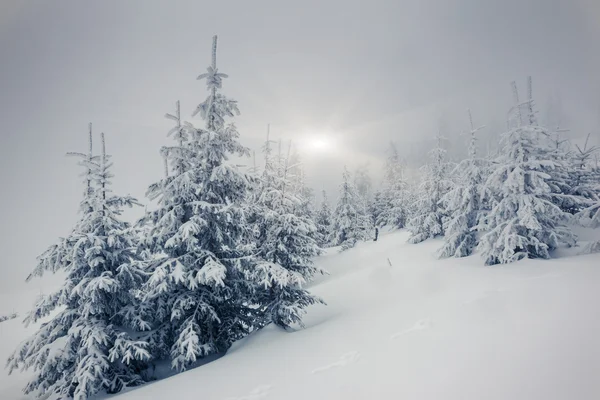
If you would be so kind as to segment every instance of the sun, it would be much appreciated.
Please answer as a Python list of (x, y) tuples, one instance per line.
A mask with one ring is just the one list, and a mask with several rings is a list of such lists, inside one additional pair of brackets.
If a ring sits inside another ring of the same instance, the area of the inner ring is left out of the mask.
[(330, 152), (334, 150), (334, 136), (331, 132), (323, 130), (324, 131), (318, 131), (313, 130), (306, 132), (302, 135), (304, 147), (308, 150), (324, 153)]
[(315, 137), (317, 138), (312, 138), (309, 143), (311, 148), (322, 151), (329, 149), (331, 145), (330, 142), (327, 137)]

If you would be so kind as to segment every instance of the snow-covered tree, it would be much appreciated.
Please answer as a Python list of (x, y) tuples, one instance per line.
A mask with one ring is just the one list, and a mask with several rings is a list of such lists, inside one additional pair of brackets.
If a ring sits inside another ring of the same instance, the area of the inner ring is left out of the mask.
[(448, 216), (444, 223), (444, 244), (437, 253), (440, 258), (455, 257), (465, 257), (472, 253), (477, 244), (477, 233), (475, 228), (478, 224), (480, 216), (484, 208), (482, 201), (484, 197), (483, 186), (485, 179), (485, 160), (477, 158), (477, 143), (476, 133), (484, 127), (475, 128), (473, 122), (470, 110), (468, 112), (470, 125), (469, 158), (461, 162), (455, 167), (453, 174), (456, 178), (454, 187), (442, 197), (441, 201)]
[(332, 229), (333, 233), (333, 244), (340, 246), (345, 250), (355, 246), (357, 242), (370, 239), (372, 235), (372, 224), (371, 219), (359, 196), (355, 187), (350, 173), (346, 167), (344, 167), (343, 178), (338, 202), (334, 212)]
[[(579, 211), (577, 215), (579, 221), (583, 226), (595, 228), (600, 226), (600, 171), (592, 162), (592, 158), (600, 149), (596, 146), (588, 147), (590, 134), (588, 134), (583, 149), (576, 145), (577, 151), (573, 156), (574, 168), (572, 174), (574, 191), (582, 197), (593, 202), (585, 208)], [(600, 242), (590, 244), (585, 252), (596, 252), (600, 251)]]
[(184, 149), (190, 138), (190, 130), (193, 129), (188, 123), (182, 122), (181, 115), (180, 102), (177, 100), (175, 114), (166, 113), (165, 118), (175, 121), (175, 125), (167, 134), (168, 137), (172, 137), (176, 142), (176, 146), (170, 147), (163, 147), (162, 152), (165, 162), (166, 167), (165, 172), (165, 177), (168, 177), (170, 168), (175, 176), (182, 174), (190, 168), (189, 159), (189, 154), (186, 154)]
[(294, 213), (301, 217), (314, 219), (315, 215), (314, 196), (313, 190), (306, 184), (306, 174), (300, 153), (294, 148), (292, 152), (292, 144), (290, 141), (288, 149), (288, 155), (284, 157), (280, 157), (281, 171), (286, 170), (284, 173), (288, 182), (288, 190), (297, 198), (299, 202), (295, 208)]
[(445, 160), (446, 151), (442, 147), (442, 136), (438, 133), (437, 140), (437, 146), (429, 152), (430, 162), (421, 168), (421, 182), (418, 187), (414, 204), (414, 210), (411, 217), (407, 223), (407, 228), (412, 233), (408, 241), (411, 243), (418, 243), (444, 234), (443, 223), (446, 214), (441, 201), (443, 196), (451, 189), (452, 183), (449, 178), (449, 174), (452, 169), (452, 165)]
[(315, 223), (317, 227), (318, 243), (321, 247), (325, 247), (329, 246), (332, 240), (332, 233), (333, 215), (328, 199), (327, 194), (325, 190), (323, 190), (322, 195), (322, 200), (320, 208), (316, 214)]
[[(595, 203), (579, 212), (576, 216), (581, 224), (581, 225), (592, 228), (596, 228), (600, 227), (600, 197)], [(583, 254), (596, 253), (600, 253), (600, 240), (589, 242), (585, 247), (582, 252)], [(596, 184), (595, 189), (596, 193), (600, 193), (600, 171), (596, 171), (597, 175)]]
[(33, 336), (21, 343), (8, 360), (9, 371), (32, 368), (35, 372), (24, 390), (41, 398), (66, 399), (85, 399), (102, 391), (116, 392), (127, 386), (144, 383), (143, 372), (151, 356), (146, 342), (139, 338), (139, 332), (150, 328), (135, 296), (145, 277), (142, 263), (136, 253), (137, 236), (134, 230), (119, 218), (123, 207), (138, 204), (132, 197), (112, 196), (110, 190), (111, 164), (104, 148), (104, 135), (102, 135), (102, 155), (98, 158), (91, 155), (91, 130), (89, 154), (80, 154), (85, 169), (86, 191), (80, 207), (81, 218), (68, 236), (52, 246), (38, 258), (38, 265), (27, 279), (47, 272), (65, 271), (67, 279), (59, 290), (40, 298), (25, 320), (27, 324), (48, 318)]
[[(545, 171), (550, 177), (547, 181), (551, 191), (550, 198), (553, 203), (560, 207), (563, 211), (574, 214), (593, 204), (594, 198), (589, 196), (590, 192), (580, 180), (583, 171), (577, 167), (577, 162), (573, 157), (578, 154), (570, 149), (570, 141), (560, 136), (569, 131), (560, 127), (565, 119), (559, 111), (561, 106), (559, 101), (557, 111), (545, 119), (555, 121), (552, 129), (545, 128), (543, 137), (540, 141), (547, 158), (552, 161), (551, 165), (545, 167)], [(532, 79), (528, 76), (528, 100), (523, 103), (518, 103), (518, 94), (516, 85), (513, 81), (513, 92), (514, 100), (520, 105), (514, 109), (519, 111), (522, 117), (513, 119), (517, 124), (523, 120), (530, 125), (537, 125), (537, 121), (532, 92)]]
[(156, 358), (170, 357), (173, 369), (183, 370), (192, 365), (198, 358), (226, 351), (233, 342), (245, 336), (255, 327), (259, 312), (252, 302), (255, 288), (246, 276), (253, 259), (249, 256), (244, 240), (251, 235), (246, 219), (246, 209), (243, 204), (251, 187), (249, 177), (227, 162), (231, 154), (247, 155), (249, 151), (238, 142), (238, 132), (234, 124), (226, 121), (238, 113), (237, 102), (219, 93), (225, 75), (216, 68), (216, 35), (213, 39), (212, 65), (197, 79), (206, 79), (209, 95), (197, 108), (194, 114), (200, 114), (205, 123), (205, 128), (194, 127), (191, 123), (177, 124), (176, 145), (162, 150), (171, 167), (170, 175), (149, 187), (148, 197), (158, 201), (157, 209), (148, 213), (142, 222), (148, 225), (149, 234), (143, 244), (151, 256), (150, 277), (143, 289), (144, 300), (154, 308), (153, 331), (146, 337)]
[(354, 180), (355, 186), (357, 190), (358, 195), (364, 199), (365, 203), (369, 203), (373, 195), (372, 191), (373, 189), (373, 185), (371, 177), (369, 171), (369, 163), (363, 164), (356, 168), (354, 176)]
[(577, 154), (571, 150), (569, 141), (560, 137), (560, 131), (554, 132), (547, 132), (547, 137), (542, 138), (542, 145), (547, 146), (546, 152), (549, 159), (553, 162), (551, 166), (544, 169), (550, 177), (547, 182), (551, 190), (550, 200), (564, 211), (570, 214), (575, 214), (594, 203), (595, 198), (593, 189), (586, 185), (586, 169), (581, 169), (576, 158)]
[[(373, 200), (370, 205), (369, 209), (369, 213), (371, 217), (374, 222), (375, 227), (379, 227), (381, 222), (380, 217), (385, 208), (387, 203), (384, 201), (384, 197), (383, 190), (379, 189), (380, 190), (375, 191), (373, 196)], [(381, 224), (384, 225), (386, 224)]]
[(395, 144), (391, 142), (384, 169), (384, 177), (383, 188), (376, 196), (373, 214), (374, 213), (377, 226), (388, 226), (398, 228), (404, 228), (408, 218), (410, 205), (409, 200), (408, 185), (404, 176), (404, 169)]
[(522, 107), (516, 95), (516, 125), (502, 136), (502, 150), (495, 162), (495, 166), (486, 183), (486, 188), (495, 196), (495, 202), (490, 211), (481, 222), (478, 229), (486, 232), (480, 239), (479, 248), (488, 265), (513, 262), (525, 258), (550, 258), (550, 252), (561, 244), (574, 245), (575, 237), (566, 226), (567, 214), (558, 206), (552, 202), (552, 189), (549, 182), (552, 177), (546, 172), (555, 168), (556, 162), (551, 155), (546, 142), (549, 136), (547, 129), (534, 124), (532, 99), (525, 106), (530, 114), (525, 119), (521, 112)]
[(310, 305), (323, 302), (319, 299), (301, 287), (313, 278), (314, 274), (319, 271), (313, 264), (312, 258), (320, 253), (320, 249), (316, 242), (317, 229), (313, 221), (302, 209), (301, 184), (294, 188), (292, 176), (287, 175), (295, 168), (289, 163), (290, 157), (286, 157), (281, 168), (274, 168), (271, 156), (270, 142), (268, 138), (264, 148), (265, 160), (265, 169), (261, 177), (255, 209), (254, 225), (257, 232), (256, 253), (260, 260), (252, 272), (252, 279), (267, 290), (258, 293), (257, 300), (265, 316), (264, 324), (272, 322), (281, 327), (288, 328), (295, 324), (302, 325), (302, 316)]
[(370, 220), (370, 229), (374, 229), (375, 220), (372, 212), (373, 206), (373, 186), (371, 177), (369, 171), (369, 164), (368, 163), (357, 166), (353, 177), (357, 195), (364, 214), (367, 215)]
[(579, 197), (578, 207), (568, 211), (572, 213), (579, 212), (594, 205), (596, 202), (600, 201), (600, 172), (593, 166), (593, 156), (597, 154), (600, 148), (596, 146), (589, 146), (589, 139), (592, 134), (588, 134), (585, 141), (583, 148), (575, 143), (575, 151), (571, 151), (569, 162), (570, 168), (568, 172), (570, 188), (570, 194)]
[(596, 203), (578, 213), (577, 215), (579, 218), (582, 225), (593, 228), (596, 228), (600, 226), (600, 201), (597, 201)]

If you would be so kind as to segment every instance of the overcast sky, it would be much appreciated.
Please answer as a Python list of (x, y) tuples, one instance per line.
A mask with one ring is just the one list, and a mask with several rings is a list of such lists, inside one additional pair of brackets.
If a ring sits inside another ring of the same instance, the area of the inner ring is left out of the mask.
[(600, 113), (600, 3), (596, 0), (515, 0), (271, 1), (41, 1), (1, 0), (0, 5), (0, 117), (2, 132), (0, 150), (0, 177), (2, 185), (0, 216), (3, 226), (0, 291), (21, 288), (20, 283), (35, 265), (35, 257), (72, 227), (83, 188), (74, 161), (63, 156), (65, 152), (85, 150), (87, 122), (93, 121), (96, 132), (106, 131), (108, 151), (114, 155), (114, 190), (144, 199), (145, 187), (162, 176), (162, 164), (157, 150), (166, 143), (170, 122), (162, 117), (181, 99), (183, 115), (189, 116), (206, 94), (203, 83), (194, 80), (209, 64), (211, 35), (219, 34), (219, 69), (229, 75), (222, 92), (238, 100), (242, 114), (237, 121), (243, 144), (257, 149), (270, 122), (273, 137), (292, 138), (303, 149), (313, 136), (328, 135), (336, 148), (304, 154), (308, 178), (314, 188), (335, 190), (344, 164), (352, 167), (368, 161), (377, 177), (388, 140), (396, 140), (404, 157), (420, 160), (441, 125), (455, 153), (464, 147), (456, 134), (466, 127), (465, 109), (471, 107), (476, 123), (490, 126), (486, 135), (495, 136), (511, 104), (509, 81), (516, 79), (524, 89), (526, 75), (533, 74), (537, 103), (541, 113), (550, 96), (559, 97), (576, 139), (593, 130), (597, 141)]

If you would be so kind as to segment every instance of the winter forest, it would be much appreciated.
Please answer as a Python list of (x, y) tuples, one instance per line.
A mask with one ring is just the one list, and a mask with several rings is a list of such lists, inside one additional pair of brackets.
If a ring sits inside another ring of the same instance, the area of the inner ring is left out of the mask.
[[(217, 36), (199, 38), (193, 48), (207, 64), (194, 66), (201, 74), (189, 77), (189, 91), (198, 97), (192, 105), (173, 97), (171, 110), (148, 110), (167, 119), (173, 128), (164, 133), (163, 146), (153, 150), (162, 173), (148, 183), (145, 198), (135, 198), (112, 183), (125, 169), (111, 158), (111, 139), (121, 133), (104, 131), (101, 121), (80, 127), (81, 151), (65, 153), (78, 170), (79, 209), (67, 235), (56, 238), (28, 269), (27, 283), (55, 277), (60, 281), (52, 291), (38, 293), (30, 308), (0, 315), (0, 342), (5, 342), (6, 377), (0, 385), (12, 388), (1, 398), (13, 398), (17, 384), (22, 399), (189, 398), (243, 400), (277, 398), (301, 399), (402, 398), (485, 398), (497, 376), (507, 373), (495, 398), (534, 399), (593, 398), (600, 394), (600, 385), (586, 378), (597, 364), (599, 323), (595, 285), (600, 276), (600, 125), (592, 132), (573, 132), (562, 117), (560, 106), (536, 95), (536, 75), (516, 76), (505, 84), (507, 102), (492, 121), (478, 115), (469, 103), (457, 106), (465, 111), (451, 117), (463, 127), (458, 132), (441, 122), (431, 131), (419, 132), (429, 145), (420, 152), (398, 140), (380, 142), (380, 165), (348, 159), (336, 166), (337, 186), (317, 187), (305, 162), (311, 152), (264, 121), (262, 146), (245, 147), (245, 131), (235, 126), (246, 105), (230, 97), (239, 81), (228, 76), (228, 43)], [(518, 375), (540, 367), (529, 386)], [(468, 382), (476, 371), (482, 376), (470, 390)], [(52, 180), (72, 179), (76, 175), (47, 177), (52, 191)], [(314, 140), (314, 148), (331, 144)], [(557, 378), (572, 371), (565, 383)], [(132, 209), (141, 217), (129, 218)]]

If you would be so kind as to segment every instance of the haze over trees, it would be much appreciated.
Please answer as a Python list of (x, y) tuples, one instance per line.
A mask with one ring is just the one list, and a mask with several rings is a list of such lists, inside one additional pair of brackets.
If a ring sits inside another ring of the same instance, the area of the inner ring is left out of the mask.
[[(310, 306), (326, 303), (307, 288), (317, 275), (326, 273), (314, 262), (325, 252), (344, 252), (377, 238), (379, 231), (407, 229), (411, 246), (430, 240), (439, 241), (438, 258), (480, 256), (482, 265), (504, 264), (527, 259), (553, 259), (557, 250), (579, 245), (575, 230), (600, 228), (600, 170), (597, 145), (573, 143), (562, 137), (564, 117), (559, 117), (556, 104), (549, 108), (556, 127), (539, 121), (530, 77), (526, 101), (520, 101), (516, 83), (512, 82), (513, 106), (497, 113), (507, 117), (505, 132), (498, 137), (499, 148), (479, 149), (478, 141), (488, 129), (474, 124), (470, 110), (467, 114), (466, 158), (449, 157), (447, 147), (460, 148), (461, 142), (444, 142), (441, 129), (419, 165), (408, 165), (406, 150), (390, 142), (386, 155), (381, 183), (372, 177), (368, 163), (354, 169), (344, 165), (337, 193), (331, 190), (316, 199), (303, 163), (304, 156), (291, 143), (272, 140), (269, 128), (263, 147), (252, 151), (243, 145), (234, 120), (241, 113), (237, 102), (224, 94), (223, 83), (228, 76), (217, 67), (217, 36), (213, 37), (210, 65), (199, 77), (208, 93), (191, 114), (200, 116), (202, 125), (185, 120), (178, 100), (174, 112), (165, 115), (174, 125), (167, 135), (172, 142), (160, 149), (164, 172), (146, 191), (150, 206), (134, 225), (123, 220), (123, 209), (141, 205), (136, 199), (111, 193), (112, 165), (102, 133), (100, 154), (94, 154), (91, 126), (87, 153), (72, 153), (84, 169), (84, 191), (79, 210), (79, 218), (69, 233), (40, 256), (30, 278), (57, 271), (65, 272), (62, 288), (39, 299), (24, 322), (40, 324), (35, 334), (21, 343), (8, 360), (8, 370), (32, 369), (34, 374), (24, 390), (41, 398), (86, 399), (101, 393), (113, 393), (157, 379), (156, 368), (166, 364), (177, 373), (198, 366), (205, 357), (225, 354), (235, 343), (270, 325), (291, 332), (304, 327), (303, 318)], [(600, 241), (588, 241), (581, 252), (600, 252)], [(244, 165), (254, 153), (253, 166)]]

